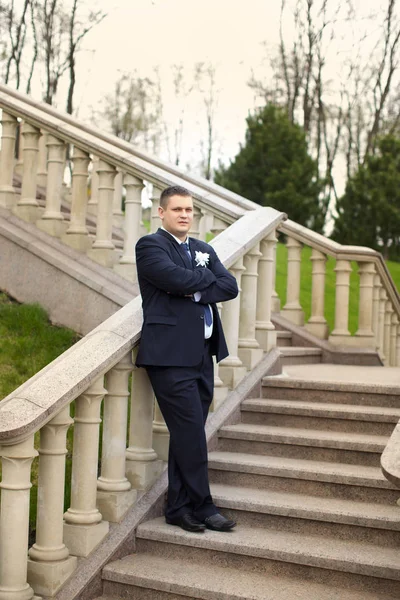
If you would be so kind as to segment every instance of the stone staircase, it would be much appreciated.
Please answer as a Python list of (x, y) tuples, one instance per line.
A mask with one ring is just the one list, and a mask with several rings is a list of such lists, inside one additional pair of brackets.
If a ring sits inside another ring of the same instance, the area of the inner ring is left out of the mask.
[(267, 377), (263, 381), (261, 398), (248, 398), (242, 403), (240, 422), (222, 427), (219, 432), (218, 449), (209, 453), (210, 480), (214, 499), (224, 514), (237, 520), (238, 526), (232, 533), (224, 534), (208, 531), (204, 534), (191, 534), (165, 524), (162, 517), (141, 524), (136, 532), (136, 553), (107, 565), (103, 570), (103, 600), (129, 599), (176, 600), (199, 598), (206, 600), (276, 600), (284, 598), (303, 600), (387, 600), (400, 597), (400, 513), (396, 502), (400, 493), (383, 476), (379, 466), (380, 456), (400, 415), (398, 396), (391, 393), (383, 386), (374, 386), (369, 394), (364, 383), (326, 383), (295, 377), (304, 368), (300, 365), (293, 369), (286, 367), (287, 376)]

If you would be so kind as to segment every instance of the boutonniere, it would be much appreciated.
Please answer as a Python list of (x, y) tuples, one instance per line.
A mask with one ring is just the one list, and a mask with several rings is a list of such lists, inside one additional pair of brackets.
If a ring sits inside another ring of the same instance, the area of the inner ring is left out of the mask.
[(209, 261), (209, 254), (198, 251), (195, 251), (195, 258), (196, 266), (199, 266), (206, 267)]

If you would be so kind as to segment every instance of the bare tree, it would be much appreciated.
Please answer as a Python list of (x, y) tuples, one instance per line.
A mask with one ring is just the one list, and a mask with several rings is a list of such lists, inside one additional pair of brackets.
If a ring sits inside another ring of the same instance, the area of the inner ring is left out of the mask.
[(197, 65), (198, 71), (198, 88), (203, 100), (205, 110), (206, 124), (206, 139), (201, 141), (200, 146), (203, 154), (202, 163), (202, 174), (208, 180), (212, 179), (212, 164), (215, 150), (216, 138), (216, 131), (215, 122), (216, 112), (218, 105), (220, 91), (217, 86), (217, 73), (215, 65), (200, 63)]
[(16, 89), (19, 89), (21, 81), (21, 63), (23, 51), (25, 44), (27, 25), (27, 17), (30, 5), (30, 0), (24, 0), (22, 11), (19, 16), (17, 13), (14, 0), (12, 0), (8, 8), (4, 9), (7, 16), (6, 22), (8, 26), (8, 30), (10, 42), (9, 46), (7, 50), (8, 58), (6, 65), (4, 81), (8, 84), (12, 76), (12, 67), (14, 67), (16, 85)]

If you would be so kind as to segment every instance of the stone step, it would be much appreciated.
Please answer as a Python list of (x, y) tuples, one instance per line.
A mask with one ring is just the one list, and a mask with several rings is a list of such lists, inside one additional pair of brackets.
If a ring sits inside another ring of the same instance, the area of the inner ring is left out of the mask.
[[(389, 505), (353, 501), (344, 499), (330, 498), (287, 492), (242, 487), (217, 483), (213, 483), (211, 489), (214, 501), (224, 514), (228, 511), (241, 526), (249, 525), (266, 529), (266, 536), (273, 529), (292, 531), (299, 531), (299, 527), (308, 535), (337, 538), (344, 538), (343, 525), (346, 532), (352, 532), (349, 538), (354, 541), (373, 542), (379, 545), (399, 547), (400, 537), (400, 512), (397, 504)], [(272, 517), (279, 517), (276, 521)]]
[[(282, 577), (256, 572), (249, 572), (244, 570), (216, 564), (203, 564), (186, 559), (175, 560), (169, 556), (156, 556), (149, 554), (135, 554), (110, 564), (103, 571), (105, 593), (117, 589), (121, 598), (155, 600), (201, 599), (206, 600), (276, 600), (284, 598), (296, 598), (296, 600), (375, 600), (383, 600), (386, 596), (344, 589), (340, 589), (315, 582), (287, 577)], [(204, 542), (207, 534), (201, 536)], [(195, 544), (199, 540), (193, 540)]]
[(282, 366), (295, 365), (316, 364), (321, 363), (322, 359), (322, 350), (319, 348), (314, 348), (294, 346), (280, 348)]
[(349, 464), (359, 464), (369, 466), (380, 466), (380, 457), (388, 441), (388, 437), (344, 432), (332, 432), (284, 427), (276, 427), (241, 423), (222, 427), (219, 432), (219, 450), (226, 451), (276, 456), (282, 456), (314, 460), (336, 462), (343, 462)]
[[(394, 389), (389, 386), (377, 385), (372, 385), (357, 383), (349, 383), (345, 381), (341, 383), (329, 381), (311, 381), (307, 379), (298, 379), (282, 376), (272, 376), (263, 378), (262, 385), (262, 397), (271, 399), (302, 400), (309, 402), (344, 404), (372, 406), (392, 407), (399, 408), (399, 391)], [(370, 367), (371, 369), (380, 367)]]
[(248, 454), (242, 454), (238, 452), (224, 452), (217, 451), (209, 453), (209, 466), (210, 482), (217, 483), (235, 484), (239, 486), (281, 491), (333, 498), (338, 498), (383, 504), (395, 504), (400, 495), (400, 491), (384, 477), (380, 468), (356, 465), (313, 461), (275, 456)]
[(274, 426), (281, 426), (328, 430), (333, 431), (352, 431), (356, 433), (362, 433), (382, 435), (390, 435), (400, 418), (400, 408), (353, 405), (339, 405), (334, 403), (320, 402), (309, 402), (302, 400), (261, 399), (250, 399), (242, 402), (242, 419), (243, 423), (264, 424)]
[(287, 347), (292, 345), (292, 333), (288, 331), (280, 330), (279, 330), (275, 333), (277, 333), (277, 346), (280, 347)]
[[(138, 548), (142, 551), (150, 546), (141, 546), (139, 539), (158, 543), (151, 545), (152, 551), (163, 556), (172, 556), (179, 546), (183, 546), (186, 553), (193, 547), (193, 558), (197, 556), (196, 562), (201, 563), (208, 558), (203, 552), (214, 551), (223, 552), (225, 556), (224, 564), (228, 567), (235, 564), (238, 560), (243, 561), (244, 571), (252, 565), (252, 560), (259, 559), (252, 571), (267, 571), (282, 575), (305, 573), (304, 566), (344, 573), (397, 581), (396, 587), (400, 592), (400, 566), (398, 548), (374, 545), (366, 542), (362, 543), (347, 539), (338, 539), (306, 535), (303, 531), (299, 533), (245, 526), (240, 524), (228, 534), (223, 534), (206, 530), (204, 534), (193, 534), (176, 527), (168, 526), (162, 517), (139, 525), (137, 533)], [(328, 574), (320, 574), (319, 580)], [(272, 566), (269, 561), (276, 562)]]

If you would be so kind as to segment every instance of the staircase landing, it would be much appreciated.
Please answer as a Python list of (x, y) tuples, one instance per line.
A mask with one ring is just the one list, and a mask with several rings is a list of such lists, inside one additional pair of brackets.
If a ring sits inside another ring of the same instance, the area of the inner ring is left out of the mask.
[(284, 367), (284, 371), (281, 378), (287, 377), (291, 379), (318, 382), (329, 384), (344, 384), (348, 389), (348, 385), (367, 386), (371, 392), (376, 387), (381, 386), (389, 388), (398, 387), (400, 392), (400, 367), (378, 367), (329, 364), (320, 364), (296, 365), (288, 365)]

